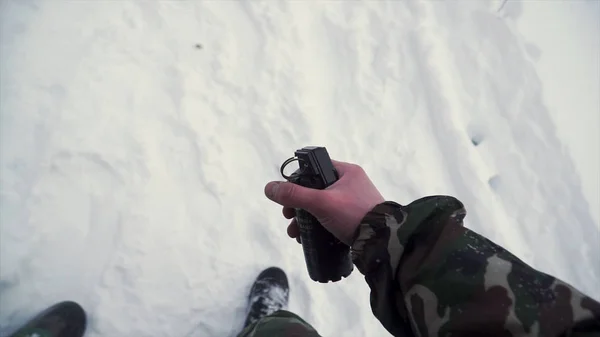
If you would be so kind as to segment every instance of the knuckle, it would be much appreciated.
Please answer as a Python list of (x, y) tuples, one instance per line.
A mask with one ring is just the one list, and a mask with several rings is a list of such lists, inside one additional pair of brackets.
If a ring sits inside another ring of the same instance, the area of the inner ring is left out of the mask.
[(296, 199), (294, 199), (297, 193), (297, 188), (295, 185), (291, 183), (286, 185), (286, 187), (282, 192), (282, 193), (281, 197), (284, 202), (291, 202), (295, 200)]
[(359, 174), (365, 173), (364, 169), (359, 165), (357, 164), (352, 164), (352, 170), (357, 173), (361, 173)]

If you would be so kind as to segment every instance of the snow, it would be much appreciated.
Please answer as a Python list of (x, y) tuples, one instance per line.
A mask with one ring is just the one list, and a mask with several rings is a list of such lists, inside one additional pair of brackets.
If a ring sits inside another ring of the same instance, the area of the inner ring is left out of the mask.
[(386, 198), (403, 204), (429, 194), (452, 194), (464, 202), (468, 211), (466, 226), (501, 244), (530, 265), (560, 278), (596, 298), (600, 298), (600, 240), (597, 221), (582, 190), (582, 170), (574, 165), (573, 147), (557, 126), (555, 108), (549, 108), (537, 59), (547, 54), (520, 33), (513, 3), (499, 10), (500, 2), (239, 2), (15, 1), (0, 4), (0, 330), (5, 333), (48, 305), (67, 298), (82, 303), (90, 318), (87, 336), (234, 336), (242, 327), (250, 284), (263, 268), (273, 265), (286, 269), (290, 283), (290, 309), (308, 321), (323, 335), (364, 336), (387, 335), (369, 309), (369, 290), (358, 270), (341, 282), (323, 285), (309, 280), (300, 246), (287, 237), (280, 209), (262, 195), (265, 182), (279, 178), (279, 164), (305, 145), (325, 145), (333, 158), (362, 164)]
[[(539, 47), (533, 56), (536, 60), (536, 68), (544, 85), (543, 97), (557, 130), (557, 135), (565, 144), (581, 177), (581, 188), (590, 206), (590, 210), (596, 224), (600, 224), (600, 134), (598, 130), (600, 126), (600, 61), (600, 1), (581, 2), (563, 1), (554, 2), (550, 5), (540, 2), (528, 1), (522, 3), (521, 16), (517, 21), (517, 25), (526, 39), (535, 41)], [(510, 8), (517, 7), (520, 3), (508, 3)]]

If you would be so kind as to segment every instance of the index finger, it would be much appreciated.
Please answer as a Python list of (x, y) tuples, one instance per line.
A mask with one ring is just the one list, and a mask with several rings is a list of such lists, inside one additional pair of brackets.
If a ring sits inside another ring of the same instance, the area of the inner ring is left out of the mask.
[(346, 173), (353, 164), (345, 162), (333, 160), (333, 158), (331, 161), (336, 170), (337, 170), (340, 177)]

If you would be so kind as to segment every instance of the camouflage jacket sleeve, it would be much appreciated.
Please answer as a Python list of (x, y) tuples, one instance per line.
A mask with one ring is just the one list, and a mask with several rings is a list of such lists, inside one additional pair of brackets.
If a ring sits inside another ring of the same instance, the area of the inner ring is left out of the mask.
[(462, 203), (453, 197), (434, 196), (423, 198), (405, 206), (392, 202), (381, 203), (365, 216), (358, 229), (352, 248), (352, 259), (371, 287), (371, 306), (374, 314), (388, 331), (397, 336), (598, 336), (600, 332), (600, 304), (562, 281), (534, 269), (501, 247), (463, 226), (463, 219), (466, 213)]

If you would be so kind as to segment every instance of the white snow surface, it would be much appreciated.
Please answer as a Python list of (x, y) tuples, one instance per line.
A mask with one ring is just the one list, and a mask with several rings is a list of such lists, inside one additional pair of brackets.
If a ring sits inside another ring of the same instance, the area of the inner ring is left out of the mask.
[(1, 1), (0, 70), (0, 334), (4, 334), (46, 306), (67, 298), (81, 303), (89, 315), (88, 336), (234, 336), (242, 327), (250, 284), (261, 270), (273, 264), (286, 270), (290, 283), (290, 309), (312, 324), (324, 336), (383, 336), (388, 334), (370, 312), (368, 287), (358, 270), (344, 281), (322, 285), (309, 280), (300, 245), (287, 237), (281, 209), (263, 196), (265, 182), (280, 179), (279, 165), (297, 149), (309, 145), (325, 145), (333, 158), (362, 165), (386, 198), (403, 204), (430, 194), (451, 194), (465, 203), (468, 211), (466, 226), (496, 242), (536, 268), (556, 276), (596, 298), (600, 298), (600, 237), (572, 159), (560, 138), (543, 97), (543, 85), (537, 73), (535, 41), (526, 41), (499, 2), (363, 2), (37, 1)]
[(506, 3), (505, 10), (515, 18), (519, 29), (526, 39), (536, 42), (525, 47), (536, 60), (536, 68), (543, 83), (543, 97), (552, 118), (557, 128), (557, 135), (565, 144), (581, 177), (582, 191), (589, 203), (591, 214), (600, 230), (600, 68), (600, 1), (527, 1)]

